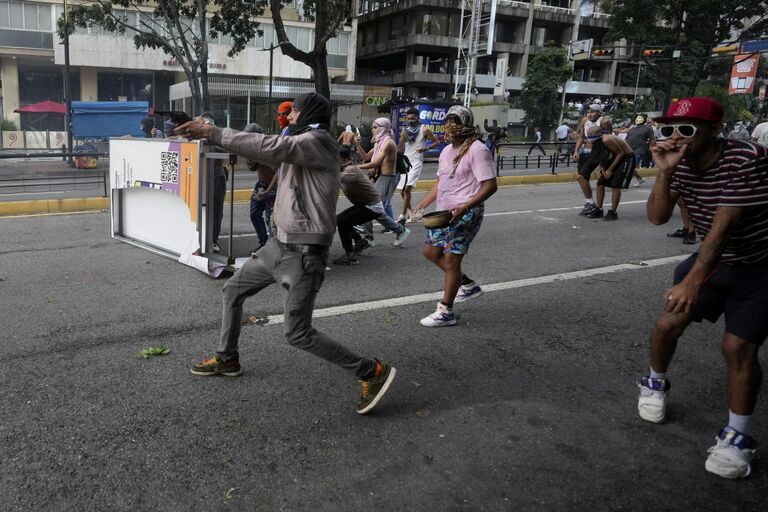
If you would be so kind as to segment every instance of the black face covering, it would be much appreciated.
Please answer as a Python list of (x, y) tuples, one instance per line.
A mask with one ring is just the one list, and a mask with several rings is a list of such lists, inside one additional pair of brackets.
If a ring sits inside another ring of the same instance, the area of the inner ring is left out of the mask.
[(295, 109), (299, 111), (299, 115), (296, 124), (288, 126), (288, 135), (295, 135), (302, 133), (310, 129), (309, 125), (318, 124), (320, 129), (329, 130), (329, 126), (331, 117), (331, 106), (329, 100), (317, 93), (309, 93), (296, 98), (293, 103)]

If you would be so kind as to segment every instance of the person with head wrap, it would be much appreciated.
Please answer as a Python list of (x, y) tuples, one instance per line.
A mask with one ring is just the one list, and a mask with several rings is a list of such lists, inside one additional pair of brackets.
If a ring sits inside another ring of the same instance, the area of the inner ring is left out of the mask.
[[(375, 219), (388, 231), (394, 232), (396, 236), (393, 245), (399, 248), (411, 233), (411, 230), (394, 221), (391, 214), (391, 200), (397, 184), (396, 164), (397, 154), (397, 147), (395, 143), (391, 123), (388, 118), (382, 117), (376, 119), (372, 124), (374, 146), (370, 152), (365, 153), (357, 137), (357, 145), (358, 153), (367, 163), (359, 165), (359, 169), (368, 170), (371, 177), (375, 179), (375, 184), (385, 208), (385, 213)], [(367, 243), (362, 244), (360, 251), (373, 243), (373, 229), (371, 221), (363, 225)], [(388, 203), (390, 212), (387, 212)]]
[(406, 222), (410, 215), (412, 190), (420, 178), (423, 166), (424, 153), (437, 147), (441, 144), (428, 126), (423, 126), (420, 121), (420, 111), (416, 108), (411, 108), (406, 113), (406, 121), (407, 125), (401, 132), (398, 145), (398, 152), (404, 154), (409, 160), (412, 166), (408, 173), (400, 178), (397, 187), (401, 192), (403, 200), (403, 209), (397, 220), (401, 224)]
[(192, 368), (192, 374), (203, 376), (238, 376), (241, 372), (238, 348), (244, 300), (276, 282), (283, 293), (283, 332), (289, 344), (339, 366), (355, 375), (361, 382), (360, 399), (356, 407), (358, 414), (366, 414), (376, 407), (389, 388), (396, 374), (395, 368), (378, 360), (362, 357), (312, 327), (312, 317), (316, 296), (323, 282), (329, 250), (336, 230), (336, 207), (340, 186), (338, 145), (328, 131), (331, 118), (331, 103), (324, 97), (314, 92), (295, 98), (286, 137), (245, 132), (208, 125), (198, 118), (177, 128), (177, 132), (191, 139), (206, 139), (223, 148), (265, 165), (279, 167), (279, 180), (274, 215), (278, 234), (246, 261), (224, 285), (222, 323), (219, 348), (215, 356), (204, 360)]
[(621, 133), (626, 133), (626, 141), (632, 149), (635, 156), (635, 176), (637, 179), (635, 186), (639, 186), (646, 181), (636, 170), (642, 166), (647, 167), (650, 160), (650, 143), (654, 137), (653, 129), (647, 125), (647, 116), (644, 114), (637, 114), (634, 119), (633, 124), (629, 129), (618, 129), (614, 132)]
[(293, 103), (290, 101), (284, 101), (278, 106), (277, 113), (277, 122), (281, 132), (284, 135), (289, 123), (288, 117), (293, 109)]
[(158, 131), (156, 127), (155, 120), (151, 117), (146, 117), (141, 120), (140, 124), (141, 130), (144, 134), (145, 138), (154, 138), (158, 136)]
[(462, 261), (481, 226), (484, 213), (484, 202), (497, 191), (496, 175), (490, 150), (479, 140), (479, 134), (475, 129), (472, 111), (465, 107), (456, 105), (449, 109), (445, 119), (445, 140), (447, 144), (440, 154), (436, 182), (425, 198), (418, 204), (416, 216), (422, 215), (424, 209), (437, 200), (437, 210), (449, 211), (451, 216), (449, 225), (443, 228), (429, 229), (423, 249), (424, 256), (444, 272), (444, 294), (434, 313), (422, 319), (420, 324), (427, 327), (451, 326), (457, 324), (452, 305), (479, 297), (482, 293), (482, 288), (462, 271)]
[[(254, 186), (250, 202), (250, 218), (257, 235), (259, 246), (251, 252), (255, 252), (266, 244), (268, 239), (274, 236), (270, 226), (276, 194), (277, 180), (277, 169), (252, 160), (246, 160), (249, 171), (257, 173), (258, 179)], [(261, 126), (255, 123), (250, 123), (244, 127), (243, 131), (247, 133), (263, 133)]]

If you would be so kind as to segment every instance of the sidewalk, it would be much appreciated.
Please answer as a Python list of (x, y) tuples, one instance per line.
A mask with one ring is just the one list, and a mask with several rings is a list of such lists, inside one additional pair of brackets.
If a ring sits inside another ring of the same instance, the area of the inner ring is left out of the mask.
[[(54, 198), (14, 201), (0, 201), (0, 216), (67, 213), (110, 209), (109, 197), (93, 196), (91, 197)], [(68, 167), (61, 159), (18, 159), (0, 160), (0, 179), (45, 178), (54, 178), (62, 175), (102, 173), (108, 171), (109, 163), (108, 159), (100, 159), (96, 169), (77, 169)], [(499, 186), (516, 186), (576, 182), (576, 173), (570, 170), (554, 174), (547, 168), (520, 170), (515, 171), (506, 168), (498, 179)], [(252, 188), (237, 188), (235, 192), (235, 202), (249, 201), (252, 193)], [(421, 179), (416, 186), (416, 190), (427, 191), (435, 184), (435, 179)], [(424, 175), (431, 177), (435, 175), (437, 162), (426, 162)], [(655, 169), (641, 169), (640, 174), (645, 177), (655, 177), (656, 173)], [(250, 174), (237, 170), (237, 176)], [(526, 174), (506, 175), (514, 172), (523, 172)]]

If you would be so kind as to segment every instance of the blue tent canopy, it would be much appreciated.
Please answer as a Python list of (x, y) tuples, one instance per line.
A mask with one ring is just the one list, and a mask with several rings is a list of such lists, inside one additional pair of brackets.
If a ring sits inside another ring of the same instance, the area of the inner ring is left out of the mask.
[(140, 128), (141, 120), (148, 116), (149, 105), (147, 101), (124, 102), (92, 102), (72, 101), (72, 129), (74, 138), (101, 138), (118, 137), (128, 135), (139, 137), (145, 136)]

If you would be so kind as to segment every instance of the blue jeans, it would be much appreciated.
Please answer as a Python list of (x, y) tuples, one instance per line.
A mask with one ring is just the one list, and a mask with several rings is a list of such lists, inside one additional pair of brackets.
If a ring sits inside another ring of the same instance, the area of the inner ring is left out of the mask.
[(266, 189), (267, 185), (260, 181), (256, 182), (250, 204), (250, 218), (256, 232), (260, 245), (264, 245), (270, 237), (274, 236), (270, 228), (270, 222), (276, 193), (273, 190), (267, 197), (262, 200), (255, 199), (259, 193)]

